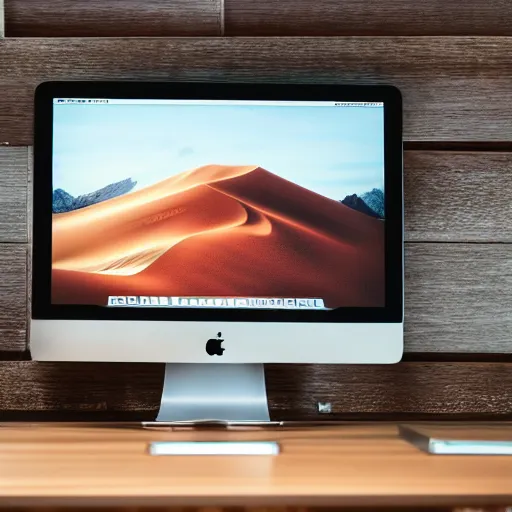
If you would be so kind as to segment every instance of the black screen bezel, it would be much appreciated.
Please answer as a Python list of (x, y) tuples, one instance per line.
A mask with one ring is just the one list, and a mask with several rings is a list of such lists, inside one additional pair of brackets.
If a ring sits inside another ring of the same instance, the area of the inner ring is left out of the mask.
[[(37, 87), (35, 95), (32, 277), (32, 319), (139, 320), (241, 322), (388, 323), (399, 323), (403, 321), (403, 215), (402, 104), (400, 92), (393, 86), (362, 86), (207, 83), (72, 82), (71, 82), (45, 82)], [(213, 99), (315, 101), (378, 101), (384, 103), (385, 197), (385, 306), (372, 308), (354, 307), (325, 311), (279, 310), (153, 308), (119, 308), (84, 305), (51, 304), (52, 180), (53, 98), (67, 98), (166, 99)]]

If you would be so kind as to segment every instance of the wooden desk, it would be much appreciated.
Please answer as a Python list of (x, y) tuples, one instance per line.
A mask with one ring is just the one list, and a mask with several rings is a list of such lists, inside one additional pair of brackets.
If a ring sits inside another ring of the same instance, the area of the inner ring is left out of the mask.
[[(0, 424), (0, 506), (81, 506), (100, 505), (123, 506), (347, 506), (467, 506), (512, 504), (512, 457), (428, 456), (398, 438), (396, 425), (352, 425), (306, 428), (284, 428), (273, 430), (203, 431), (182, 430), (166, 431), (144, 430), (134, 425), (108, 426)], [(276, 457), (217, 457), (152, 457), (147, 454), (148, 442), (154, 440), (279, 440), (283, 453)]]

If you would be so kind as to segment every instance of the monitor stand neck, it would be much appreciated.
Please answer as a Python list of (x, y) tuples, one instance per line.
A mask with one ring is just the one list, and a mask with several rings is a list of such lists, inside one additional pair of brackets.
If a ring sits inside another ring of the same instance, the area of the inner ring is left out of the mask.
[(164, 385), (160, 408), (156, 423), (190, 422), (195, 423), (209, 422), (225, 424), (250, 422), (255, 423), (265, 423), (270, 421), (265, 382), (264, 364), (217, 364), (213, 363), (197, 364), (173, 363), (166, 364)]

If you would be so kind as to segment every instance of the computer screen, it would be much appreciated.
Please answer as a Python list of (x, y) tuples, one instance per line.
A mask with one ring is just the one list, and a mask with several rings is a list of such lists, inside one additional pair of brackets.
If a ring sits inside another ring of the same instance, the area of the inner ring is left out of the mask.
[(103, 306), (107, 308), (213, 308), (256, 310), (323, 310), (385, 307), (384, 104), (379, 102), (138, 99), (53, 98), (52, 241), (51, 304)]

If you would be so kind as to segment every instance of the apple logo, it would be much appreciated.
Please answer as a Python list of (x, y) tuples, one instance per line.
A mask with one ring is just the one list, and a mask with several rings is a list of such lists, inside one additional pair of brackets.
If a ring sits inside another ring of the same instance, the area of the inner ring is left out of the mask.
[(207, 341), (206, 346), (206, 352), (211, 356), (215, 355), (222, 356), (225, 349), (221, 347), (221, 345), (224, 340), (221, 338), (222, 334), (223, 333), (219, 332), (217, 334), (217, 338), (212, 338)]

